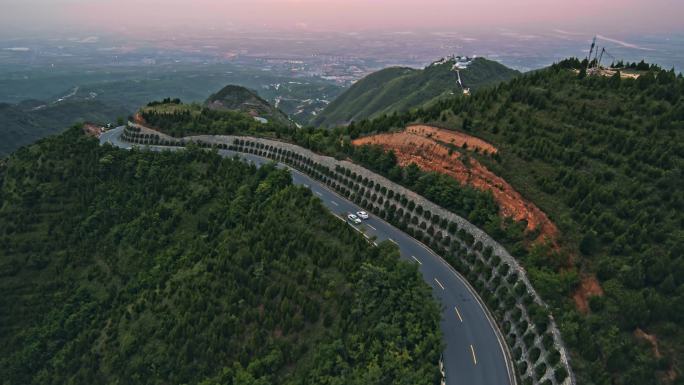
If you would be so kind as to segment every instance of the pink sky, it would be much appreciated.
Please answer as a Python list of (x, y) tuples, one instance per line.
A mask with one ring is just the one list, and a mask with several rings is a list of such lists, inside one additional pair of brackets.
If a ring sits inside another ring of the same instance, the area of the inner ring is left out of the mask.
[(502, 0), (248, 0), (0, 0), (3, 10), (0, 23), (49, 27), (60, 26), (73, 27), (79, 25), (101, 28), (124, 28), (134, 31), (141, 30), (149, 23), (174, 28), (190, 25), (213, 27), (227, 26), (282, 29), (299, 28), (344, 31), (376, 29), (403, 31), (421, 30), (486, 31), (495, 28), (543, 29), (560, 28), (591, 34), (595, 32), (657, 32), (684, 31), (681, 20), (684, 15), (684, 0)]

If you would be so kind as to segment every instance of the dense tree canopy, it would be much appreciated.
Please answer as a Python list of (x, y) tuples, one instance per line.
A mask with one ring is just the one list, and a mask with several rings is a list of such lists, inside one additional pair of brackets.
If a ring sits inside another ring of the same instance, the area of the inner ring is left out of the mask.
[[(684, 161), (684, 80), (681, 75), (646, 63), (618, 63), (621, 69), (639, 78), (623, 78), (619, 72), (611, 76), (592, 75), (585, 62), (571, 58), (544, 70), (536, 71), (468, 97), (456, 96), (407, 113), (387, 115), (328, 130), (312, 128), (293, 129), (278, 126), (250, 128), (249, 134), (282, 137), (309, 148), (341, 158), (348, 157), (420, 193), (439, 204), (473, 221), (502, 243), (523, 262), (536, 289), (551, 306), (564, 338), (573, 350), (573, 363), (581, 384), (649, 384), (682, 381), (684, 305)], [(414, 166), (399, 168), (393, 155), (372, 147), (354, 148), (349, 141), (362, 135), (399, 129), (415, 121), (461, 130), (487, 140), (500, 149), (496, 156), (471, 154), (541, 208), (561, 230), (557, 246), (534, 245), (521, 233), (524, 227), (496, 217), (497, 209), (489, 194), (475, 191), (443, 176), (424, 173)], [(571, 298), (584, 276), (597, 276), (605, 295), (589, 298), (590, 314), (580, 314)], [(644, 340), (634, 336), (638, 328), (657, 337), (660, 358)]]
[(442, 348), (438, 308), (414, 266), (398, 260), (397, 250), (388, 243), (376, 248), (326, 211), (309, 190), (292, 186), (288, 173), (270, 166), (259, 169), (198, 149), (173, 153), (129, 152), (98, 144), (75, 129), (14, 153), (0, 168), (0, 359), (0, 377), (3, 384), (125, 383), (250, 384), (433, 384), (439, 381), (438, 360)]
[(182, 105), (171, 100), (170, 102), (153, 102), (141, 111), (141, 117), (152, 127), (158, 127), (171, 136), (180, 137), (201, 134), (228, 134), (250, 132), (266, 132), (274, 130), (281, 130), (287, 132), (294, 130), (291, 126), (277, 122), (260, 123), (249, 115), (238, 111), (217, 110), (193, 104)]
[[(643, 63), (625, 65), (629, 69), (641, 71), (637, 79), (621, 78), (620, 73), (610, 76), (586, 76), (585, 63), (573, 59), (564, 61), (548, 69), (531, 73), (467, 98), (460, 97), (442, 101), (429, 108), (357, 123), (347, 128), (350, 136), (402, 128), (407, 122), (420, 121), (462, 130), (490, 141), (500, 149), (498, 158), (479, 156), (480, 160), (542, 208), (561, 229), (561, 250), (537, 248), (516, 254), (523, 260), (534, 283), (544, 298), (552, 302), (566, 339), (576, 352), (575, 365), (579, 370), (581, 384), (649, 384), (667, 380), (666, 369), (681, 379), (684, 336), (681, 326), (684, 314), (684, 191), (684, 80), (680, 74)], [(581, 274), (597, 274), (606, 296), (592, 299), (590, 316), (578, 315), (569, 297), (577, 285), (575, 269)], [(637, 327), (657, 336), (662, 359), (655, 357), (650, 347), (632, 336)]]

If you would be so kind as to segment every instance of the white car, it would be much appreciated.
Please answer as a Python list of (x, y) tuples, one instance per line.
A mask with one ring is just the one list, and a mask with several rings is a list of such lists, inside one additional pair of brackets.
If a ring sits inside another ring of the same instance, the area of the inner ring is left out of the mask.
[(359, 218), (364, 219), (364, 220), (369, 218), (369, 216), (367, 212), (363, 211), (358, 211), (356, 214)]
[(350, 222), (354, 224), (358, 224), (362, 223), (362, 220), (354, 214), (349, 214), (347, 217)]

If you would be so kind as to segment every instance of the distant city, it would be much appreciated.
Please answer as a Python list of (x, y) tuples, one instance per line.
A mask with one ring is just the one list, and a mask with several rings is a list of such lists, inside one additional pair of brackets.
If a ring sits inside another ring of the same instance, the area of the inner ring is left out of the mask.
[[(300, 31), (287, 33), (262, 31), (257, 33), (244, 31), (189, 33), (182, 35), (156, 33), (151, 37), (120, 35), (76, 34), (64, 36), (0, 39), (0, 103), (10, 103), (26, 113), (59, 109), (65, 120), (85, 117), (85, 111), (107, 111), (100, 119), (110, 119), (117, 114), (134, 111), (148, 101), (173, 96), (188, 102), (201, 102), (227, 84), (235, 84), (252, 89), (301, 124), (306, 124), (319, 114), (337, 96), (355, 82), (370, 73), (391, 66), (421, 68), (449, 56), (486, 57), (523, 72), (544, 67), (567, 57), (587, 55), (593, 35), (559, 30), (533, 34), (501, 30), (484, 35), (465, 34), (456, 32), (316, 33)], [(631, 61), (647, 60), (667, 68), (684, 69), (684, 36), (598, 36), (597, 43), (610, 57)]]
[[(518, 33), (507, 29), (486, 35), (471, 35), (454, 32), (410, 33), (399, 32), (379, 34), (349, 33), (268, 33), (238, 32), (159, 37), (142, 40), (129, 40), (125, 37), (97, 36), (85, 36), (41, 39), (37, 38), (25, 39), (0, 40), (0, 77), (6, 78), (39, 68), (61, 72), (73, 67), (96, 70), (109, 67), (140, 67), (144, 69), (190, 65), (210, 66), (224, 64), (240, 68), (247, 68), (295, 78), (308, 78), (315, 77), (346, 86), (369, 73), (388, 66), (422, 67), (441, 57), (451, 55), (484, 56), (521, 71), (526, 71), (543, 67), (565, 57), (583, 55), (588, 51), (593, 32), (581, 33), (557, 30), (542, 34)], [(684, 67), (684, 36), (638, 36), (616, 37), (599, 35), (599, 42), (618, 58), (633, 61), (644, 59), (681, 72)]]

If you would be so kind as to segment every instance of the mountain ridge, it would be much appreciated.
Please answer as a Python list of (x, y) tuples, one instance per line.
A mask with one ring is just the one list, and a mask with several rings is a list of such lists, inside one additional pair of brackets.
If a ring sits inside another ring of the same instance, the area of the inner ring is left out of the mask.
[(109, 104), (94, 100), (67, 100), (62, 102), (50, 104), (39, 100), (29, 99), (16, 104), (0, 103), (0, 122), (4, 126), (0, 133), (0, 157), (7, 155), (21, 146), (28, 145), (37, 140), (49, 135), (59, 133), (75, 123), (89, 121), (102, 123), (113, 122), (119, 117), (128, 115), (129, 111), (122, 106)]
[[(451, 57), (434, 62), (422, 69), (416, 69), (405, 67), (389, 67), (373, 73), (358, 81), (329, 104), (311, 123), (316, 126), (326, 126), (345, 125), (354, 120), (359, 120), (397, 112), (402, 112), (429, 104), (444, 97), (463, 92), (463, 87), (475, 90), (518, 76), (520, 72), (506, 67), (500, 63), (483, 58), (471, 58)], [(459, 86), (459, 72), (461, 81)]]
[(230, 84), (224, 87), (220, 90), (208, 97), (204, 104), (210, 109), (224, 111), (226, 110), (244, 112), (255, 118), (266, 119), (270, 121), (276, 121), (280, 123), (292, 124), (287, 115), (259, 96), (257, 92), (251, 90), (245, 87)]

